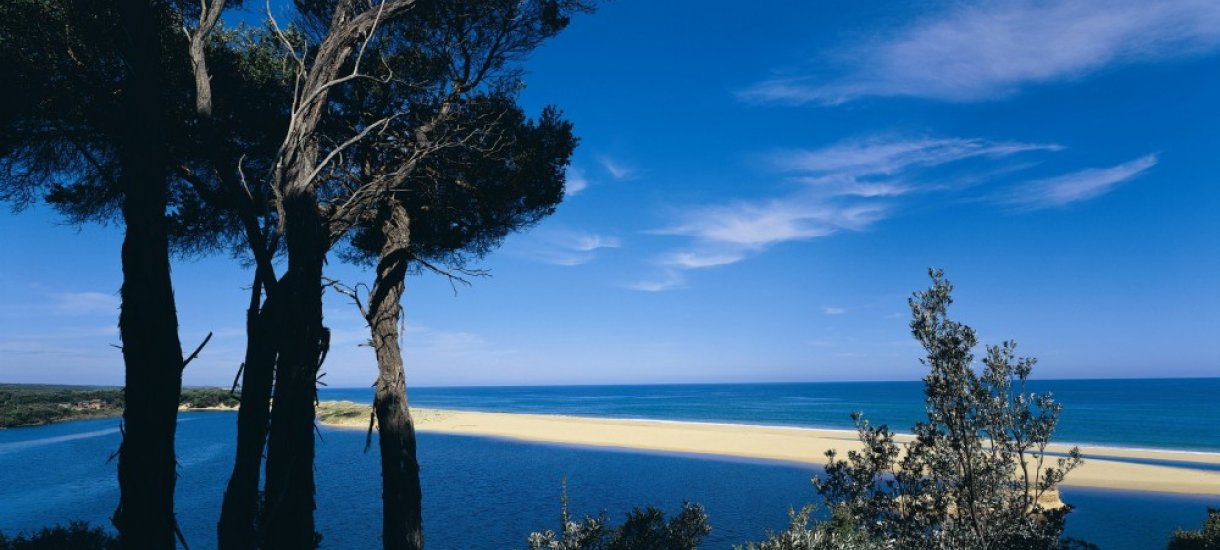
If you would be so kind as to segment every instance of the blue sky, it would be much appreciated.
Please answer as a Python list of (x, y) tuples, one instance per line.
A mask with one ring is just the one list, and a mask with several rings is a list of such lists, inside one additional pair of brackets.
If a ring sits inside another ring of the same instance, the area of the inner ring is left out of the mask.
[[(943, 267), (957, 286), (955, 316), (976, 328), (986, 343), (1016, 338), (1022, 352), (1041, 358), (1036, 375), (1046, 378), (1220, 375), (1220, 4), (1211, 1), (937, 2), (822, 2), (690, 3), (617, 0), (584, 17), (530, 58), (522, 101), (535, 114), (547, 103), (563, 107), (582, 139), (569, 173), (569, 195), (556, 214), (527, 233), (513, 236), (483, 263), (494, 275), (455, 292), (435, 276), (408, 280), (405, 352), (410, 384), (430, 385), (873, 380), (917, 379), (919, 350), (908, 334), (906, 297), (927, 284), (926, 268)], [(50, 211), (0, 216), (0, 334), (0, 381), (122, 384), (117, 328), (120, 227), (67, 227)], [(174, 273), (184, 348), (193, 348), (209, 330), (216, 337), (186, 372), (187, 384), (229, 384), (242, 357), (246, 270), (225, 256), (177, 262)], [(376, 369), (359, 315), (343, 296), (327, 295), (326, 316), (334, 335), (326, 380), (341, 387), (371, 384)], [(371, 280), (371, 273), (333, 261), (328, 274), (351, 283)]]

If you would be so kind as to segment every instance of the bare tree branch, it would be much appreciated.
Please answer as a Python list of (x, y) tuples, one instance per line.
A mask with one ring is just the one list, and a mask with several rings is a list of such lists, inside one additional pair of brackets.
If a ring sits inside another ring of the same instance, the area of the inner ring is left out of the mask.
[(239, 367), (238, 371), (236, 372), (235, 377), (230, 390), (230, 396), (234, 397), (240, 400), (236, 392), (239, 384), (240, 379), (245, 367), (244, 361)]
[(382, 129), (391, 121), (399, 116), (399, 112), (378, 120), (370, 124), (358, 133), (333, 149), (327, 156), (323, 158), (309, 175), (307, 181), (312, 182), (325, 167), (337, 156), (375, 130)]
[(225, 7), (226, 0), (200, 0), (200, 16), (196, 27), (192, 30), (186, 30), (189, 43), (189, 55), (192, 66), (196, 89), (196, 110), (200, 115), (210, 118), (212, 111), (212, 95), (210, 77), (207, 67), (205, 51), (208, 38)]
[(416, 257), (412, 257), (411, 260), (427, 270), (441, 276), (447, 278), (455, 295), (458, 293), (457, 284), (468, 287), (473, 285), (466, 277), (490, 277), (490, 272), (482, 269), (468, 269), (463, 267), (447, 270), (439, 267), (423, 259)]
[(193, 353), (184, 360), (181, 366), (181, 369), (185, 369), (190, 362), (197, 358), (202, 349), (205, 347), (212, 337), (214, 333), (210, 332), (194, 351)]
[(324, 285), (332, 288), (337, 292), (349, 297), (357, 307), (363, 318), (368, 319), (368, 313), (359, 296), (358, 290), (364, 283), (357, 284), (355, 288), (344, 285), (341, 281), (323, 276)]

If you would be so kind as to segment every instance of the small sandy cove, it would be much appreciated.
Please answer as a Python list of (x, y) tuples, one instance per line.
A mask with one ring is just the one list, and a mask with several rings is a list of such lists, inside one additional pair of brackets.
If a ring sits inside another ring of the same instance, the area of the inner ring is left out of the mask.
[[(854, 432), (836, 430), (647, 420), (598, 418), (551, 415), (479, 412), (415, 408), (412, 412), (418, 431), (451, 434), (499, 437), (526, 441), (773, 460), (806, 464), (825, 464), (825, 451), (834, 448), (842, 454), (859, 446)], [(1104, 448), (1081, 446), (1086, 463), (1068, 476), (1065, 486), (1117, 489), (1220, 496), (1220, 453), (1203, 453)], [(367, 429), (371, 407), (349, 402), (322, 402), (318, 417), (323, 424), (340, 427)], [(1061, 453), (1067, 451), (1068, 446), (1054, 445), (1048, 451)], [(1146, 461), (1166, 461), (1161, 464), (1151, 464)]]

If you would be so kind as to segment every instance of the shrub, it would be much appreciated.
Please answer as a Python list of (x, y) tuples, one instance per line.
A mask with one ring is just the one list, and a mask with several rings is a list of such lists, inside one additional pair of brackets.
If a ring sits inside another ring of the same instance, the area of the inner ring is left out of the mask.
[(1180, 529), (1173, 533), (1166, 550), (1220, 550), (1220, 509), (1209, 508), (1207, 517), (1201, 529), (1189, 531)]
[(180, 404), (189, 408), (231, 407), (235, 407), (240, 403), (239, 399), (230, 393), (230, 391), (222, 388), (183, 388), (180, 395)]
[(65, 549), (82, 550), (118, 550), (119, 546), (117, 538), (113, 537), (100, 527), (91, 527), (87, 522), (73, 521), (67, 527), (57, 526), (42, 529), (31, 535), (22, 534), (14, 538), (9, 538), (0, 533), (0, 550), (61, 550)]
[(610, 527), (605, 512), (597, 517), (586, 516), (582, 522), (572, 522), (567, 509), (566, 489), (562, 504), (562, 532), (558, 534), (550, 530), (531, 533), (527, 540), (530, 550), (694, 550), (710, 531), (707, 514), (700, 505), (684, 502), (681, 511), (667, 522), (663, 511), (650, 506), (645, 509), (635, 508), (627, 514), (626, 522), (617, 527)]
[(779, 533), (769, 532), (767, 537), (763, 542), (757, 543), (750, 542), (743, 546), (738, 546), (735, 550), (890, 550), (896, 548), (892, 543), (875, 539), (857, 525), (854, 518), (836, 518), (829, 522), (818, 522), (811, 518), (815, 508), (811, 506), (806, 506), (799, 511), (789, 510), (790, 525), (788, 529)]
[(1049, 460), (1046, 450), (1062, 409), (1050, 394), (1033, 394), (1026, 387), (1036, 359), (1016, 357), (1013, 341), (986, 348), (981, 371), (975, 371), (973, 350), (978, 342), (974, 330), (947, 317), (952, 287), (939, 270), (929, 270), (933, 286), (910, 298), (912, 334), (925, 349), (928, 373), (924, 378), (927, 420), (914, 425), (912, 442), (900, 443), (886, 425), (873, 426), (858, 412), (852, 415), (862, 447), (841, 458), (835, 450), (829, 450), (825, 476), (812, 482), (832, 514), (827, 522), (811, 521), (809, 509), (793, 515), (791, 528), (749, 548), (761, 550), (798, 550), (830, 548), (975, 549), (1035, 549), (1090, 548), (1088, 543), (1061, 538), (1065, 518), (1071, 508), (1058, 502), (1057, 485), (1083, 461), (1076, 447), (1060, 459)]

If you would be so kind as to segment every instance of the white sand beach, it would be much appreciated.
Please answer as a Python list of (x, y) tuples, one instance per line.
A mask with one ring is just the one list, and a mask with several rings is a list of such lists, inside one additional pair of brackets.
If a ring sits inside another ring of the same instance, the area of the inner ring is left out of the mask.
[[(419, 431), (452, 434), (500, 437), (525, 441), (771, 460), (818, 465), (824, 464), (826, 450), (837, 448), (841, 453), (859, 446), (854, 431), (628, 419), (597, 418), (556, 415), (495, 413), (436, 409), (411, 409)], [(1220, 454), (1081, 446), (1086, 463), (1068, 476), (1065, 486), (1148, 491), (1184, 494), (1220, 495)], [(371, 407), (348, 402), (323, 402), (318, 415), (323, 424), (340, 427), (367, 429)], [(1050, 452), (1067, 452), (1068, 446), (1054, 445)], [(1143, 461), (1172, 461), (1173, 465), (1150, 464)]]

